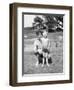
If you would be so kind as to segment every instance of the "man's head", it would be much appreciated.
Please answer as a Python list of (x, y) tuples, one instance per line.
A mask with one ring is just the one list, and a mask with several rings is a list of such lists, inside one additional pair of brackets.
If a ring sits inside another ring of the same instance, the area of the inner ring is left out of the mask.
[(42, 36), (42, 32), (41, 31), (37, 31), (36, 34), (38, 38), (41, 38)]

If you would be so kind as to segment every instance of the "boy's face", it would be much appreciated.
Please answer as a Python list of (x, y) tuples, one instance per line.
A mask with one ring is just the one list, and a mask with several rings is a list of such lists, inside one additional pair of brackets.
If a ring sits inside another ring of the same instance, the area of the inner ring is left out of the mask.
[(47, 38), (47, 32), (45, 32), (44, 34), (43, 32), (43, 37), (46, 38)]
[(42, 36), (45, 38), (47, 38), (47, 35)]

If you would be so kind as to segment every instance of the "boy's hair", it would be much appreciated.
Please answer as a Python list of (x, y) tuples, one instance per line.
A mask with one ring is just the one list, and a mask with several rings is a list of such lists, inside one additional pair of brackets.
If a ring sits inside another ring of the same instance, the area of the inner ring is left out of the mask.
[(40, 33), (42, 36), (42, 31), (36, 31), (36, 35), (39, 36)]
[(44, 31), (42, 34), (43, 36), (46, 35), (47, 37), (47, 31)]

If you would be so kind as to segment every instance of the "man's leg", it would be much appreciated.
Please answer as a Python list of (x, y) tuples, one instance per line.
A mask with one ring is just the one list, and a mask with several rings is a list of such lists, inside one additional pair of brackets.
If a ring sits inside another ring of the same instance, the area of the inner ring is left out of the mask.
[(42, 64), (43, 62), (43, 55), (41, 54), (39, 54), (38, 58), (39, 64)]
[(39, 59), (38, 61), (39, 55), (39, 53), (37, 52), (35, 53), (34, 53), (37, 58), (36, 66), (40, 65), (39, 64)]

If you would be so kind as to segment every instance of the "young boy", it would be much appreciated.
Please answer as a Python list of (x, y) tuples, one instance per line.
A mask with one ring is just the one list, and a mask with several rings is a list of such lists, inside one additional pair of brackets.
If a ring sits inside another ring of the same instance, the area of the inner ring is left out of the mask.
[(42, 40), (41, 42), (42, 35), (41, 31), (38, 31), (36, 32), (37, 38), (34, 43), (34, 54), (37, 56), (38, 60), (36, 64), (37, 67), (38, 65), (43, 63), (42, 60), (43, 62), (42, 58), (43, 60), (42, 47)]
[(49, 66), (49, 64), (51, 61), (50, 48), (50, 42), (47, 36), (47, 31), (44, 31), (43, 33), (43, 37), (41, 38), (42, 42), (42, 46), (43, 56), (44, 57), (43, 60), (43, 65), (46, 64)]

